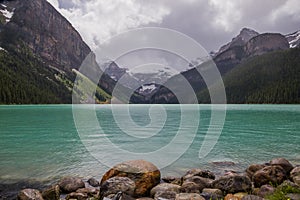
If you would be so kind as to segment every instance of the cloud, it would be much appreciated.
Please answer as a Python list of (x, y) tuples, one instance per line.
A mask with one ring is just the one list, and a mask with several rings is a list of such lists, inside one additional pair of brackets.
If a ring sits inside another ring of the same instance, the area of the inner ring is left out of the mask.
[[(170, 11), (165, 7), (163, 5), (154, 3), (150, 1), (130, 0), (122, 0), (118, 1), (108, 0), (93, 0), (87, 1), (73, 0), (66, 4), (67, 1), (60, 0), (60, 5), (69, 6), (64, 8), (60, 6), (59, 10), (73, 25), (81, 34), (83, 38), (93, 50), (98, 47), (97, 46), (112, 36), (132, 28), (135, 28), (154, 23), (159, 24), (163, 20), (164, 16), (168, 15)], [(53, 0), (48, 1), (57, 7), (57, 1)]]
[(104, 41), (115, 34), (134, 28), (148, 26), (156, 26), (174, 29), (188, 35), (193, 38), (205, 47), (208, 51), (217, 49), (224, 44), (230, 41), (233, 37), (239, 33), (242, 28), (247, 27), (257, 30), (259, 32), (272, 32), (289, 33), (300, 29), (300, 8), (298, 0), (221, 0), (149, 0), (120, 0), (116, 1), (112, 0), (47, 0), (52, 4), (68, 19), (79, 32), (93, 50)]

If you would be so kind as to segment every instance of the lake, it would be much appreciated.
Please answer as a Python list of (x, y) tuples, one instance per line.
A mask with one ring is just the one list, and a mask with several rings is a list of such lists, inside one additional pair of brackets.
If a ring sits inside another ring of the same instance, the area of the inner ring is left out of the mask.
[[(161, 166), (163, 175), (182, 175), (188, 169), (197, 167), (210, 170), (221, 174), (226, 170), (243, 171), (247, 165), (253, 163), (264, 163), (276, 157), (285, 157), (294, 164), (300, 164), (300, 105), (227, 105), (225, 122), (221, 133), (205, 157), (199, 158), (199, 151), (204, 142), (209, 126), (212, 114), (210, 105), (131, 105), (127, 106), (119, 105), (114, 109), (109, 105), (80, 105), (74, 113), (71, 105), (14, 105), (12, 106), (0, 106), (0, 183), (13, 183), (26, 180), (49, 182), (56, 181), (66, 175), (77, 175), (85, 178), (94, 177), (99, 179), (108, 168), (107, 163), (115, 163), (135, 157), (152, 161), (156, 165)], [(91, 120), (88, 113), (91, 109), (96, 118)], [(181, 136), (174, 141), (179, 131)], [(126, 115), (127, 107), (131, 116)], [(200, 116), (198, 123), (196, 115)], [(169, 148), (162, 149), (169, 144)]]

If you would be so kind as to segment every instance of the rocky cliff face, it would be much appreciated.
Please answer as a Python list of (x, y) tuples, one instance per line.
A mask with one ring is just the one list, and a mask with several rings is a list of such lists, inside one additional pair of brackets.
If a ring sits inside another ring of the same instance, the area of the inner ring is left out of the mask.
[(289, 34), (285, 36), (288, 42), (289, 42), (290, 48), (293, 48), (300, 47), (300, 31), (296, 31), (296, 32)]
[(261, 55), (265, 53), (280, 50), (284, 50), (289, 48), (289, 44), (286, 38), (282, 35), (278, 33), (266, 33), (257, 36), (253, 38), (248, 42), (247, 43), (244, 48), (246, 58), (247, 57), (252, 56)]
[(78, 68), (91, 50), (83, 40), (79, 34), (65, 18), (61, 15), (45, 0), (16, 0), (4, 3), (13, 8), (14, 13), (9, 23), (6, 24), (1, 33), (2, 41), (3, 45), (13, 45), (17, 46), (23, 42), (31, 49), (33, 53), (41, 57), (44, 61), (53, 66), (67, 70), (74, 68)]

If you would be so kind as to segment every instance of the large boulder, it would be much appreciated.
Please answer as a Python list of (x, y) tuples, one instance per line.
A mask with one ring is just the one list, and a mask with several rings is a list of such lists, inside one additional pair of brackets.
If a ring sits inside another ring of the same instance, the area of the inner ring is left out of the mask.
[(161, 175), (159, 170), (156, 166), (149, 162), (142, 160), (132, 160), (134, 161), (129, 161), (118, 164), (105, 173), (100, 183), (101, 186), (107, 180), (113, 177), (127, 177), (134, 181), (135, 183), (135, 187), (134, 196), (137, 197), (148, 196), (151, 189), (159, 183), (160, 183), (160, 177)]
[(82, 179), (75, 177), (66, 177), (64, 178), (60, 181), (58, 185), (59, 185), (61, 190), (63, 191), (61, 192), (68, 193), (75, 192), (76, 190), (80, 188), (84, 188), (85, 186), (85, 185)]
[(162, 183), (158, 185), (153, 188), (152, 189), (150, 193), (151, 197), (153, 197), (157, 194), (155, 193), (164, 193), (168, 191), (171, 191), (177, 193), (175, 194), (179, 193), (181, 187), (179, 185), (167, 183)]
[(43, 200), (42, 194), (38, 191), (40, 190), (32, 189), (24, 189), (20, 191), (17, 197), (18, 200)]
[(119, 192), (120, 192), (124, 193), (130, 196), (133, 196), (136, 188), (135, 182), (129, 178), (127, 177), (113, 177), (105, 181), (101, 184), (100, 195), (101, 199), (104, 197), (106, 197), (112, 194), (116, 194)]
[(269, 184), (279, 185), (280, 184), (287, 178), (286, 173), (286, 172), (281, 166), (277, 165), (272, 165), (274, 166), (269, 166), (265, 167), (262, 169), (257, 171), (253, 176), (253, 180), (255, 187), (261, 187), (262, 185)]
[(216, 180), (212, 183), (212, 187), (215, 188), (219, 189), (226, 192), (227, 193), (247, 192), (252, 189), (252, 185), (251, 181), (248, 176), (234, 175), (236, 176), (224, 176)]
[(278, 165), (282, 167), (286, 172), (287, 173), (288, 173), (293, 169), (293, 165), (287, 160), (284, 158), (277, 158), (270, 161), (271, 166), (272, 165)]

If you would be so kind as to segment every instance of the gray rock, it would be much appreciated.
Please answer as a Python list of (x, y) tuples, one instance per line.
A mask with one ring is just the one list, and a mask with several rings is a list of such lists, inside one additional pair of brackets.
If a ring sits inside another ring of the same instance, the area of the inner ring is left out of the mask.
[(154, 199), (155, 200), (162, 200), (166, 199), (171, 200), (175, 200), (177, 193), (174, 191), (160, 191), (156, 193), (155, 192)]
[(181, 193), (196, 193), (200, 194), (204, 187), (200, 186), (197, 184), (193, 182), (184, 182), (181, 187), (180, 190)]
[(242, 200), (265, 200), (263, 198), (255, 195), (247, 195), (243, 197)]
[(113, 177), (103, 182), (101, 186), (100, 192), (100, 196), (101, 198), (106, 197), (111, 194), (117, 194), (118, 192), (122, 192), (130, 196), (133, 196), (136, 186), (134, 181), (127, 177)]
[(158, 185), (153, 188), (152, 189), (150, 193), (151, 197), (153, 197), (157, 194), (156, 193), (160, 192), (161, 193), (169, 191), (175, 192), (176, 194), (180, 192), (179, 191), (181, 187), (177, 185), (168, 183), (162, 183)]
[(194, 176), (199, 176), (205, 178), (213, 179), (214, 181), (215, 177), (214, 173), (213, 173), (208, 170), (196, 169), (197, 168), (193, 169), (192, 169), (186, 172), (186, 174), (182, 177), (184, 181), (185, 180), (188, 179)]
[(300, 194), (296, 193), (289, 193), (291, 194), (287, 194), (286, 197), (287, 197), (291, 200), (299, 200), (300, 198)]
[(74, 199), (79, 200), (86, 200), (88, 199), (88, 195), (84, 193), (81, 193), (73, 192), (71, 193), (66, 196), (66, 200), (70, 200)]
[(94, 178), (90, 178), (90, 180), (89, 178), (87, 182), (90, 183), (88, 184), (94, 187), (99, 187), (100, 186), (99, 181), (98, 181)]
[(44, 200), (60, 200), (60, 189), (59, 185), (53, 185), (55, 186), (50, 186), (52, 187), (45, 189), (42, 193), (42, 197), (43, 195)]
[(166, 177), (163, 177), (162, 180), (163, 181), (166, 183), (176, 184), (177, 185), (181, 185), (183, 181), (182, 178), (181, 178), (170, 176)]
[(179, 193), (181, 194), (177, 194), (175, 200), (205, 200), (205, 198), (204, 198), (198, 194), (196, 193)]
[(223, 193), (220, 189), (205, 188), (205, 190), (204, 188), (201, 194), (201, 196), (205, 198), (205, 200), (219, 200), (224, 198)]
[(261, 187), (262, 185), (269, 184), (279, 185), (280, 184), (285, 180), (287, 179), (286, 172), (281, 166), (277, 165), (272, 165), (274, 166), (269, 166), (265, 167), (262, 169), (257, 171), (253, 176), (253, 181), (255, 186), (257, 187)]
[(227, 193), (247, 192), (251, 190), (252, 186), (252, 185), (251, 181), (248, 176), (234, 175), (236, 176), (227, 176), (221, 177), (221, 178), (216, 180), (212, 183), (212, 187), (226, 192)]
[(264, 185), (260, 187), (257, 193), (259, 195), (257, 196), (264, 197), (265, 197), (265, 196), (273, 194), (275, 192), (275, 188), (273, 186), (269, 185)]
[(79, 178), (73, 177), (66, 177), (62, 179), (59, 183), (60, 189), (63, 191), (61, 192), (69, 193), (74, 192), (78, 189), (80, 188), (84, 188), (85, 186), (84, 182)]
[(281, 166), (288, 174), (293, 168), (293, 166), (289, 161), (284, 158), (277, 158), (270, 161), (271, 166), (272, 165), (277, 165)]
[(205, 188), (210, 188), (212, 183), (214, 180), (206, 178), (205, 178), (198, 176), (194, 176), (185, 180), (187, 182), (193, 182), (197, 184), (197, 186), (198, 184), (200, 188), (202, 188), (201, 190)]
[(17, 197), (18, 200), (43, 200), (42, 194), (38, 191), (40, 190), (32, 189), (24, 189), (20, 191)]
[(290, 172), (290, 176), (294, 183), (298, 184), (300, 187), (300, 167), (296, 167)]
[(248, 177), (252, 180), (254, 174), (258, 171), (264, 168), (265, 167), (267, 166), (265, 165), (257, 164), (253, 164), (251, 165), (246, 169), (246, 173)]

